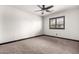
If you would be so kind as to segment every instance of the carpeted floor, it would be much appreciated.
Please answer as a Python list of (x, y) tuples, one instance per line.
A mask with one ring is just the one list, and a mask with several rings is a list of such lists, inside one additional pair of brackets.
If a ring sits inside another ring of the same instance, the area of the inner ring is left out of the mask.
[(78, 54), (79, 52), (79, 42), (77, 42), (69, 40), (62, 39), (50, 37), (44, 36), (40, 36), (42, 37), (39, 37), (28, 39), (25, 40), (12, 43), (3, 45), (0, 45), (0, 53), (3, 54)]

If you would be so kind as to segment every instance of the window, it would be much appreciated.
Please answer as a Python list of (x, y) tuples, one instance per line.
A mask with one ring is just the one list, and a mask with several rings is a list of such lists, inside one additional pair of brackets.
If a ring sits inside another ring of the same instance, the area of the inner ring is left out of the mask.
[(52, 29), (65, 29), (65, 16), (61, 16), (59, 17), (50, 18), (49, 20), (49, 28)]

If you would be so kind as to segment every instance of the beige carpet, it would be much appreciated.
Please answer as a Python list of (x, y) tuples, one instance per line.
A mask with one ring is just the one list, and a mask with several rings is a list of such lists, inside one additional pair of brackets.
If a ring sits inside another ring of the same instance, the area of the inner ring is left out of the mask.
[(79, 53), (79, 42), (77, 42), (69, 40), (61, 39), (50, 37), (44, 36), (40, 36), (42, 37), (38, 37), (30, 39), (25, 40), (12, 43), (3, 45), (0, 45), (0, 53), (5, 54), (68, 54), (75, 53)]

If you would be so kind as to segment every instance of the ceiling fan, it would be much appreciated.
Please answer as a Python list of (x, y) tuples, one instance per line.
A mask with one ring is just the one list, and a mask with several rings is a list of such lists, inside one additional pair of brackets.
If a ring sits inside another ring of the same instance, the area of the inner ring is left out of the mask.
[(36, 11), (39, 12), (37, 11), (42, 11), (42, 14), (44, 14), (44, 11), (49, 12), (51, 12), (49, 9), (55, 6), (51, 5), (46, 7), (46, 5), (36, 5), (41, 9)]

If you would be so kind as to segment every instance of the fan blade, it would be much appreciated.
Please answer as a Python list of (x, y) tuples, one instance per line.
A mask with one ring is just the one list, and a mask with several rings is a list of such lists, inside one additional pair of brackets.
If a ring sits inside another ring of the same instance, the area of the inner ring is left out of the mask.
[(37, 5), (38, 7), (42, 9), (43, 8), (39, 5)]
[(47, 12), (52, 12), (54, 10), (50, 11), (49, 11), (47, 8), (46, 11)]
[(46, 9), (46, 12), (52, 12), (50, 11)]
[(47, 9), (49, 9), (55, 6), (52, 5), (47, 7), (45, 8)]
[(43, 10), (37, 10), (34, 12), (38, 12)]

